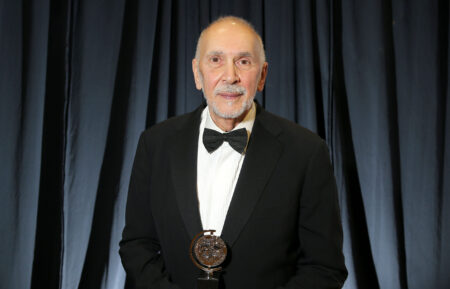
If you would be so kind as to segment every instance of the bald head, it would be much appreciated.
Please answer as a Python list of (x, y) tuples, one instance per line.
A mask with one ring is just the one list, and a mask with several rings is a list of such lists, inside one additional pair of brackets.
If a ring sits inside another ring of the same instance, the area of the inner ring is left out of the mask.
[(224, 16), (226, 17), (221, 17), (212, 22), (211, 24), (202, 31), (197, 42), (195, 57), (198, 61), (200, 57), (203, 47), (206, 38), (208, 40), (208, 35), (216, 33), (219, 30), (229, 27), (245, 30), (254, 36), (257, 45), (257, 49), (259, 52), (259, 57), (260, 63), (265, 63), (266, 59), (263, 43), (261, 38), (254, 28), (250, 23), (243, 19), (238, 17), (232, 16)]

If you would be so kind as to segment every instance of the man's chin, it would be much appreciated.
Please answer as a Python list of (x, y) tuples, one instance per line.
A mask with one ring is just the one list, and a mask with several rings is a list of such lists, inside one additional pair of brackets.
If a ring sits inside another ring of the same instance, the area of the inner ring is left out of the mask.
[(239, 111), (237, 112), (225, 112), (215, 111), (215, 114), (224, 119), (235, 119), (240, 117), (243, 113)]
[(210, 101), (206, 98), (208, 106), (212, 108), (214, 114), (221, 118), (226, 119), (234, 119), (239, 118), (247, 112), (251, 108), (253, 101), (253, 97), (252, 99), (248, 99), (244, 102), (237, 100), (222, 102), (219, 104), (215, 101)]
[(220, 117), (226, 119), (233, 119), (241, 117), (244, 114), (251, 108), (251, 105), (247, 107), (247, 105), (242, 105), (242, 106), (235, 109), (221, 109), (214, 105), (212, 107), (215, 114)]

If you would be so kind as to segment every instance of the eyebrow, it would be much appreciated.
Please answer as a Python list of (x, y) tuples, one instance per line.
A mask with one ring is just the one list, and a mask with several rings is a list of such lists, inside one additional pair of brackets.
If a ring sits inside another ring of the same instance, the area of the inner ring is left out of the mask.
[[(238, 53), (238, 57), (253, 57), (253, 56), (250, 52), (244, 51), (246, 52), (242, 52)], [(211, 52), (207, 53), (208, 56), (215, 55), (222, 55), (226, 54), (222, 51), (209, 51)]]
[(253, 55), (249, 52), (242, 52), (237, 55), (240, 57), (252, 57)]
[(210, 52), (206, 54), (208, 55), (223, 55), (224, 54), (223, 51), (210, 51)]

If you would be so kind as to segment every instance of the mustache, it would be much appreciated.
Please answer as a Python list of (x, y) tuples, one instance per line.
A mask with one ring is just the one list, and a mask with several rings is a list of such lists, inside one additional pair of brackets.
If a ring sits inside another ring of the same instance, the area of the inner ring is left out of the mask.
[(246, 94), (246, 90), (245, 88), (238, 85), (226, 84), (215, 88), (214, 92), (214, 96), (215, 95), (222, 93), (233, 93), (242, 94)]

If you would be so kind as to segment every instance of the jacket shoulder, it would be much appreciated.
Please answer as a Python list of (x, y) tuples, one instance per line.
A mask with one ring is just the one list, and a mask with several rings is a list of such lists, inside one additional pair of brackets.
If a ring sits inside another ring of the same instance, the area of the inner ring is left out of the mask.
[(148, 128), (142, 132), (142, 137), (146, 140), (151, 140), (155, 138), (160, 139), (165, 139), (173, 135), (182, 129), (194, 128), (195, 126), (200, 124), (200, 116), (202, 111), (202, 107), (200, 107), (195, 110), (191, 112), (169, 118)]
[(283, 143), (287, 145), (301, 145), (302, 147), (306, 147), (310, 146), (315, 147), (319, 145), (323, 145), (325, 142), (321, 137), (312, 131), (294, 122), (271, 113), (267, 111), (261, 111), (261, 121), (263, 122), (265, 127)]

